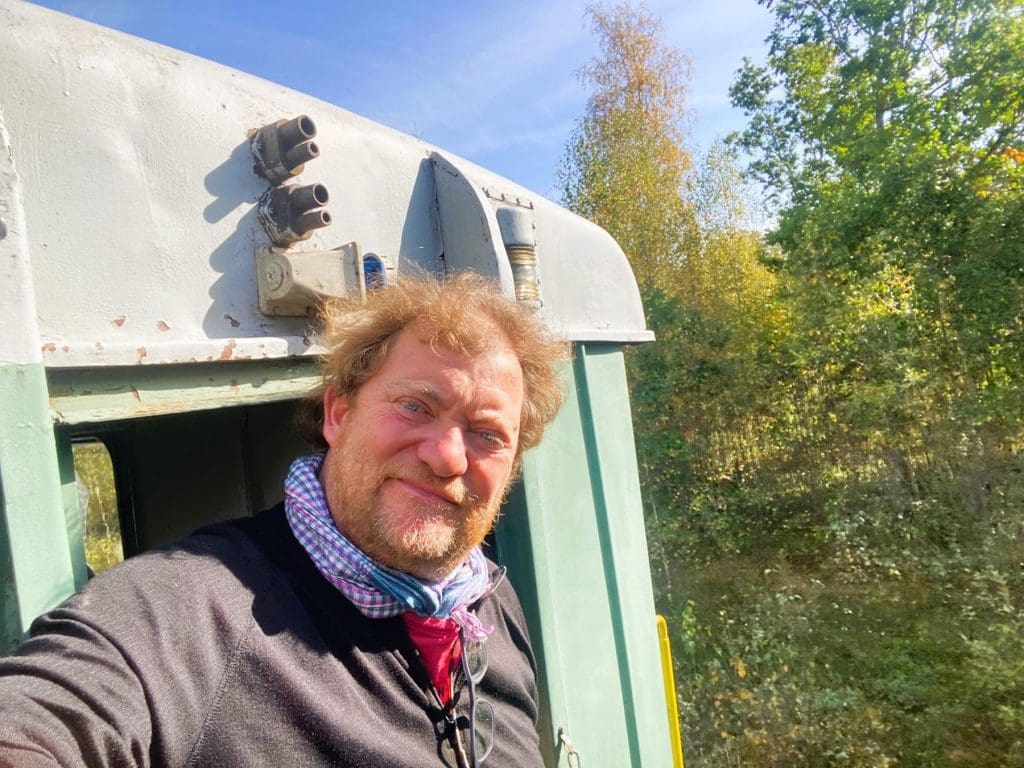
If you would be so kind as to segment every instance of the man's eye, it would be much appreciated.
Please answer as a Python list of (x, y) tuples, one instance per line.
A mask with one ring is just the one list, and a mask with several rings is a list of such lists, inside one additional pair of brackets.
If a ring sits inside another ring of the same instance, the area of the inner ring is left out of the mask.
[(426, 409), (422, 404), (415, 400), (407, 399), (398, 400), (398, 406), (404, 411), (414, 414), (425, 413)]
[(485, 443), (494, 448), (501, 448), (505, 447), (506, 443), (503, 437), (497, 433), (486, 431), (478, 431), (477, 434)]

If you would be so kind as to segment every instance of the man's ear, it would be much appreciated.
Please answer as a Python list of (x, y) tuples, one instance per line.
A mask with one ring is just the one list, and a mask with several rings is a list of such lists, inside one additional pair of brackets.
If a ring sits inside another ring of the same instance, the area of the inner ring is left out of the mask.
[(343, 421), (349, 409), (350, 399), (348, 395), (336, 392), (329, 386), (325, 391), (323, 399), (323, 419), (322, 434), (328, 445), (333, 448), (340, 434)]

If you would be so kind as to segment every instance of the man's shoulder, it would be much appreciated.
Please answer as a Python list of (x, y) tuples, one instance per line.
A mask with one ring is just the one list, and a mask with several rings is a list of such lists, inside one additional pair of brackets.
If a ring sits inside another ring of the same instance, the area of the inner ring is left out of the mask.
[[(285, 567), (274, 563), (288, 553), (288, 527), (282, 511), (272, 511), (254, 517), (207, 526), (173, 543), (143, 553), (94, 577), (82, 590), (33, 622), (31, 637), (11, 657), (0, 659), (0, 679), (4, 680), (6, 701), (0, 703), (0, 723), (8, 716), (9, 734), (28, 743), (28, 732), (40, 733), (33, 717), (47, 725), (46, 740), (65, 765), (135, 764), (127, 757), (110, 760), (110, 755), (144, 755), (152, 748), (155, 764), (185, 764), (226, 690), (247, 691), (242, 660), (263, 634), (259, 618), (287, 592), (274, 584), (286, 582)], [(70, 742), (65, 736), (71, 732), (85, 735)]]
[(494, 558), (494, 553), (485, 549), (485, 557), (493, 585), (490, 593), (500, 605), (514, 608), (517, 613), (521, 613), (521, 608), (517, 591), (509, 577), (508, 569), (504, 566), (499, 564)]
[(479, 605), (478, 612), (484, 624), (499, 622), (504, 625), (506, 633), (517, 647), (530, 653), (530, 639), (525, 615), (516, 590), (503, 567), (498, 566), (488, 557), (488, 564), (493, 574), (500, 574), (493, 590)]
[(201, 528), (178, 540), (137, 555), (95, 577), (78, 593), (48, 615), (52, 619), (62, 615), (99, 621), (111, 631), (117, 631), (122, 623), (127, 631), (136, 630), (140, 615), (158, 625), (197, 615), (202, 608), (208, 616), (212, 611), (223, 620), (237, 614), (240, 621), (249, 613), (255, 595), (267, 591), (281, 570), (272, 564), (287, 555), (289, 530), (282, 509), (275, 508), (253, 517), (215, 523)]
[(254, 566), (258, 566), (282, 546), (282, 534), (289, 531), (283, 510), (280, 505), (255, 516), (216, 522), (197, 529), (181, 538), (155, 547), (140, 554), (111, 569), (110, 574), (120, 576), (128, 571), (138, 576), (144, 576), (154, 571), (177, 570), (184, 564), (202, 574), (226, 568), (236, 572)]
[(166, 562), (171, 568), (181, 561), (197, 567), (226, 568), (236, 571), (255, 566), (264, 567), (266, 560), (280, 559), (294, 542), (284, 512), (283, 503), (253, 516), (217, 522), (206, 525), (177, 540), (153, 548), (127, 561), (121, 567), (133, 567), (145, 570)]

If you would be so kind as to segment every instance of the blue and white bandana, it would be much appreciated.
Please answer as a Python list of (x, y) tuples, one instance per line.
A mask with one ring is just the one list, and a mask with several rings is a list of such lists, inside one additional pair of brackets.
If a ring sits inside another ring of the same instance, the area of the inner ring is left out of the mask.
[(421, 580), (411, 575), (385, 567), (366, 555), (339, 531), (330, 513), (324, 490), (317, 476), (325, 459), (323, 453), (295, 459), (285, 481), (285, 511), (291, 529), (322, 575), (354, 604), (368, 618), (387, 618), (409, 610), (426, 617), (452, 617), (472, 640), (483, 641), (494, 628), (484, 628), (479, 620), (467, 607), (489, 593), (492, 588), (487, 561), (479, 547), (474, 548), (464, 563), (442, 581)]

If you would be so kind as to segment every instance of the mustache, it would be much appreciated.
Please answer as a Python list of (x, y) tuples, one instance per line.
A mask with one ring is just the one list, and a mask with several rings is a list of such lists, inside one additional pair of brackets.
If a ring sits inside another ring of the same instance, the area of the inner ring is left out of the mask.
[(467, 507), (475, 505), (480, 501), (479, 496), (469, 491), (461, 478), (446, 480), (438, 477), (427, 471), (419, 471), (406, 467), (401, 468), (384, 466), (378, 473), (377, 484), (378, 489), (385, 481), (394, 479), (405, 481), (424, 488), (449, 500), (458, 507)]

